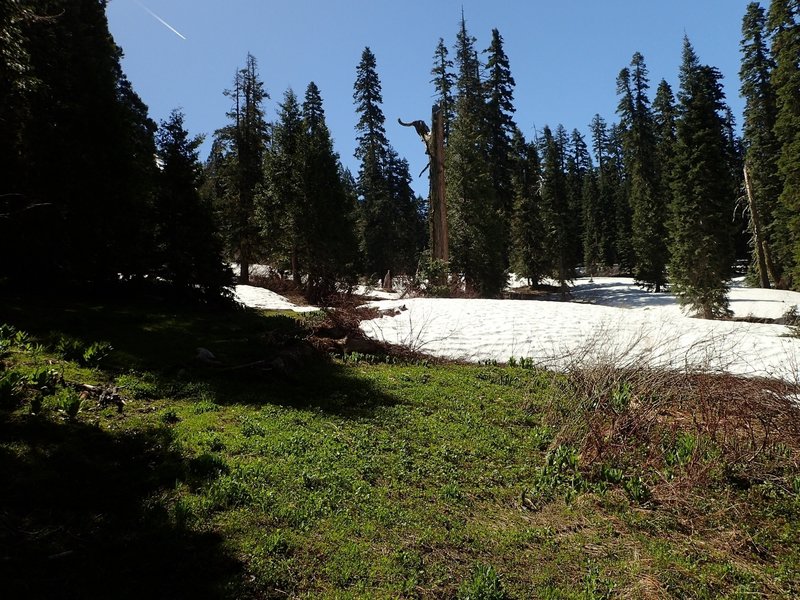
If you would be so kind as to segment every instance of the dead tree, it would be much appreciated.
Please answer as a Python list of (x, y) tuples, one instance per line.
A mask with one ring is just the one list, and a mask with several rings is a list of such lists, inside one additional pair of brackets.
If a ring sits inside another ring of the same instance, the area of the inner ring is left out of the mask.
[(398, 122), (403, 126), (414, 127), (417, 133), (425, 145), (425, 151), (429, 158), (428, 164), (420, 175), (429, 169), (430, 190), (429, 194), (430, 212), (430, 237), (432, 258), (447, 263), (449, 259), (449, 249), (446, 202), (445, 159), (443, 116), (438, 104), (432, 107), (432, 128), (428, 128), (427, 124), (421, 120), (405, 122), (398, 118)]

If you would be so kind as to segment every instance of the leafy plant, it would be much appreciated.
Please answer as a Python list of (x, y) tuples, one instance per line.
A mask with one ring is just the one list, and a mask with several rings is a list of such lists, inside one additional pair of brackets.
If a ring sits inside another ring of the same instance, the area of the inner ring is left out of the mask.
[(94, 342), (84, 350), (80, 360), (81, 364), (88, 367), (97, 368), (108, 356), (113, 349), (113, 347), (108, 342)]
[(53, 409), (60, 413), (67, 419), (71, 421), (76, 419), (83, 407), (83, 399), (78, 392), (71, 388), (67, 387), (60, 387), (55, 394), (46, 399), (48, 407)]
[(12, 370), (0, 374), (0, 408), (14, 408), (19, 401), (21, 401), (24, 389), (24, 382), (25, 380), (24, 375), (16, 371)]
[(506, 600), (508, 596), (503, 587), (502, 582), (495, 569), (491, 566), (479, 564), (474, 567), (473, 573), (470, 578), (462, 583), (458, 591), (457, 596), (458, 600)]
[(650, 490), (640, 475), (635, 475), (625, 479), (623, 485), (626, 492), (633, 501), (641, 505), (649, 501), (652, 495)]
[(533, 485), (529, 491), (530, 499), (527, 494), (523, 494), (523, 501), (530, 504), (533, 499), (534, 508), (558, 495), (563, 495), (568, 503), (574, 496), (587, 488), (587, 482), (579, 470), (579, 453), (571, 446), (562, 444), (548, 454), (544, 466), (536, 470), (533, 479)]
[(55, 392), (57, 385), (63, 381), (61, 374), (57, 371), (46, 367), (40, 367), (29, 373), (25, 377), (25, 383), (30, 387), (44, 393), (51, 393)]
[(58, 355), (65, 360), (76, 361), (80, 361), (83, 357), (84, 353), (86, 350), (85, 346), (81, 340), (69, 336), (61, 335), (55, 345), (55, 350)]
[(618, 414), (626, 411), (630, 405), (632, 394), (632, 387), (630, 383), (625, 381), (617, 385), (613, 391), (611, 397), (611, 409)]

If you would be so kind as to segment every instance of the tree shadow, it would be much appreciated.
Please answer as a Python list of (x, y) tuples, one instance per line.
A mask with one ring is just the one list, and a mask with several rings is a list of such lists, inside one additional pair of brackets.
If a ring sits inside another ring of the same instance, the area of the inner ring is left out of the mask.
[(160, 501), (190, 472), (180, 456), (170, 449), (170, 431), (164, 428), (126, 433), (109, 433), (95, 426), (77, 423), (58, 423), (44, 418), (11, 416), (0, 412), (0, 477), (5, 491), (0, 496), (0, 576), (3, 598), (40, 598), (79, 599), (106, 598), (217, 598), (240, 578), (241, 564), (225, 552), (219, 535), (193, 532), (177, 526)]
[[(52, 348), (60, 334), (72, 336), (85, 342), (109, 341), (114, 349), (103, 368), (110, 377), (132, 371), (149, 373), (157, 380), (153, 397), (181, 398), (195, 394), (198, 384), (210, 390), (216, 402), (222, 404), (276, 404), (316, 408), (343, 416), (368, 417), (379, 407), (395, 405), (398, 400), (382, 391), (370, 379), (360, 376), (354, 369), (336, 362), (307, 342), (309, 331), (296, 314), (255, 311), (251, 309), (209, 308), (171, 304), (156, 298), (137, 297), (123, 302), (114, 297), (101, 300), (63, 299), (57, 303), (39, 298), (0, 299), (0, 305), (11, 323)], [(209, 350), (215, 358), (213, 365), (196, 360), (198, 347)]]
[(640, 288), (633, 287), (633, 280), (628, 284), (616, 281), (612, 282), (582, 282), (571, 289), (571, 293), (576, 300), (587, 302), (598, 305), (620, 308), (643, 308), (673, 306), (677, 305), (676, 297), (672, 294), (667, 292), (649, 292)]

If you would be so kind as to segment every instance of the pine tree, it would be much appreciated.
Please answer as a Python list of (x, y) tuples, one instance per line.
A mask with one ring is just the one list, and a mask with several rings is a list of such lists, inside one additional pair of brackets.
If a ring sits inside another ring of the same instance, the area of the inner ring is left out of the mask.
[(485, 87), (480, 80), (480, 63), (474, 48), (475, 40), (467, 31), (463, 15), (456, 42), (457, 92), (455, 119), (452, 124), (447, 151), (447, 194), (450, 235), (451, 266), (463, 273), (469, 290), (486, 297), (495, 296), (502, 290), (506, 280), (503, 250), (503, 228), (500, 210), (494, 189), (489, 160), (490, 141), (487, 126)]
[(571, 262), (575, 240), (570, 237), (570, 211), (566, 173), (567, 164), (566, 157), (568, 138), (563, 126), (559, 124), (554, 135), (548, 126), (543, 129), (542, 150), (542, 178), (541, 195), (544, 220), (553, 273), (560, 285), (562, 297), (566, 296), (568, 282), (574, 277), (574, 266)]
[(630, 202), (630, 178), (625, 169), (623, 137), (624, 139), (624, 128), (618, 123), (610, 127), (608, 133), (608, 181), (614, 209), (614, 242), (614, 255), (620, 270), (627, 273), (631, 272), (635, 262), (632, 238), (632, 208)]
[(675, 99), (670, 85), (662, 79), (659, 84), (653, 103), (653, 118), (656, 142), (657, 160), (661, 167), (661, 186), (667, 198), (667, 206), (669, 206), (671, 199), (673, 163), (675, 155), (677, 110), (675, 104)]
[(198, 190), (202, 171), (198, 156), (198, 148), (203, 140), (202, 136), (191, 138), (184, 126), (184, 115), (179, 111), (173, 111), (167, 121), (162, 122), (157, 135), (157, 149), (161, 167), (159, 178), (157, 210), (157, 239), (161, 268), (159, 275), (184, 293), (199, 293), (206, 297), (219, 297), (230, 282), (227, 271), (222, 262), (220, 241), (216, 233), (211, 206), (202, 201)]
[(434, 84), (436, 103), (439, 105), (443, 120), (444, 138), (445, 144), (449, 138), (450, 128), (454, 118), (455, 104), (453, 93), (455, 86), (455, 76), (453, 72), (453, 62), (449, 58), (449, 52), (441, 37), (434, 52), (434, 65), (431, 71), (433, 78), (430, 83)]
[(719, 81), (721, 77), (716, 68), (701, 65), (689, 41), (684, 38), (683, 63), (680, 70), (679, 115), (673, 180), (674, 192), (671, 210), (671, 245), (670, 282), (682, 305), (688, 306), (705, 318), (718, 317), (728, 312), (727, 291), (734, 257), (731, 216), (735, 196), (726, 160), (726, 144), (722, 114), (724, 95)]
[(516, 129), (512, 143), (513, 151), (513, 184), (515, 193), (513, 213), (511, 223), (511, 268), (518, 278), (525, 278), (531, 286), (537, 284), (550, 273), (551, 269), (543, 219), (540, 194), (541, 172), (539, 157), (536, 144), (526, 142), (522, 132)]
[(504, 257), (504, 264), (508, 264), (511, 216), (513, 209), (514, 193), (512, 183), (512, 140), (516, 127), (513, 118), (515, 110), (513, 103), (513, 93), (515, 82), (511, 74), (509, 60), (503, 48), (503, 39), (498, 30), (493, 28), (491, 43), (486, 52), (488, 58), (486, 64), (487, 78), (485, 82), (486, 94), (486, 115), (489, 140), (488, 159), (495, 199), (498, 205), (498, 218), (503, 229), (502, 250)]
[[(592, 148), (597, 164), (597, 196), (592, 198), (591, 212), (597, 216), (593, 220), (600, 229), (592, 235), (601, 243), (601, 255), (600, 264), (606, 267), (610, 267), (617, 263), (617, 254), (616, 199), (616, 192), (619, 178), (615, 163), (612, 159), (610, 152), (610, 143), (607, 123), (598, 113), (593, 119), (590, 125)], [(584, 229), (585, 235), (589, 226), (585, 224)]]
[(305, 238), (303, 263), (307, 270), (306, 297), (313, 303), (324, 301), (336, 291), (339, 280), (351, 280), (355, 272), (357, 256), (357, 243), (355, 235), (355, 206), (343, 183), (344, 173), (334, 149), (326, 122), (321, 95), (317, 86), (312, 81), (307, 88), (302, 106), (304, 131), (302, 176), (303, 212), (301, 219)]
[(283, 102), (279, 104), (278, 117), (272, 131), (272, 142), (265, 159), (266, 186), (257, 197), (257, 219), (271, 264), (277, 268), (291, 270), (295, 285), (300, 285), (304, 265), (300, 264), (300, 257), (306, 254), (303, 250), (304, 241), (302, 217), (303, 211), (302, 179), (303, 159), (303, 119), (300, 104), (294, 91), (290, 87), (284, 94)]
[(582, 232), (583, 262), (586, 272), (591, 278), (595, 276), (604, 264), (602, 228), (602, 213), (599, 201), (600, 195), (599, 175), (600, 168), (588, 171), (584, 177), (582, 188), (582, 221), (583, 225)]
[(648, 72), (642, 55), (638, 52), (633, 55), (630, 69), (622, 69), (617, 81), (617, 91), (621, 96), (617, 111), (621, 119), (625, 169), (629, 182), (629, 199), (632, 211), (631, 223), (634, 275), (639, 284), (658, 293), (666, 282), (666, 265), (668, 260), (666, 227), (665, 222), (667, 199), (662, 189), (662, 181), (657, 153), (655, 124), (647, 93), (649, 87)]
[(269, 138), (268, 132), (269, 128), (264, 115), (263, 102), (270, 98), (258, 73), (256, 59), (248, 53), (244, 67), (236, 73), (232, 88), (223, 93), (232, 100), (232, 107), (227, 114), (230, 124), (214, 133), (220, 145), (223, 162), (218, 168), (225, 181), (223, 188), (226, 194), (216, 199), (217, 209), (220, 215), (222, 229), (230, 256), (240, 263), (240, 283), (249, 284), (249, 267), (259, 250), (259, 228), (255, 218), (255, 199), (259, 188), (263, 183), (263, 165)]
[(583, 223), (584, 185), (587, 174), (593, 170), (591, 158), (588, 147), (582, 134), (575, 128), (570, 135), (567, 151), (567, 167), (566, 174), (568, 217), (567, 222), (568, 236), (572, 241), (569, 254), (569, 264), (578, 266), (583, 260), (583, 235), (584, 227)]
[(104, 3), (96, 0), (45, 0), (11, 4), (12, 27), (4, 21), (0, 45), (3, 67), (11, 78), (0, 83), (11, 95), (3, 95), (1, 112), (12, 111), (0, 118), (22, 117), (8, 128), (8, 120), (3, 125), (3, 152), (11, 150), (17, 159), (13, 194), (20, 194), (26, 205), (34, 205), (38, 208), (16, 213), (8, 230), (0, 232), (12, 254), (5, 257), (3, 269), (12, 277), (34, 281), (91, 281), (101, 283), (141, 277), (154, 269), (153, 202), (156, 175), (154, 138), (155, 124), (147, 117), (147, 109), (131, 87), (120, 66), (121, 53), (109, 32)]
[(386, 137), (384, 116), (381, 108), (382, 100), (381, 84), (377, 72), (375, 55), (366, 47), (358, 66), (353, 95), (359, 119), (356, 128), (358, 133), (355, 155), (361, 162), (358, 177), (358, 192), (360, 197), (363, 238), (364, 267), (367, 274), (380, 276), (388, 270), (394, 273), (411, 273), (414, 269), (420, 248), (418, 242), (419, 215), (416, 206), (416, 197), (411, 189), (407, 162), (399, 158)]
[(33, 18), (28, 9), (16, 0), (0, 0), (0, 97), (4, 99), (0, 106), (0, 163), (6, 167), (6, 174), (0, 184), (0, 214), (5, 214), (3, 206), (7, 206), (6, 211), (13, 212), (23, 207), (22, 198), (19, 194), (19, 181), (15, 181), (20, 173), (22, 163), (20, 156), (23, 132), (29, 116), (27, 102), (31, 95), (36, 82), (32, 75), (32, 67), (28, 47), (29, 42), (24, 34), (22, 25), (28, 20)]
[(800, 75), (800, 66), (797, 61), (800, 54), (800, 0), (771, 0), (768, 16), (768, 26), (772, 35), (772, 45), (771, 52), (775, 67), (772, 73), (771, 82), (775, 92), (777, 113), (774, 128), (774, 132), (780, 147), (777, 163), (779, 176), (782, 188), (776, 213), (776, 219), (788, 231), (788, 235), (776, 245), (781, 261), (785, 264), (794, 288), (800, 290), (800, 159)]

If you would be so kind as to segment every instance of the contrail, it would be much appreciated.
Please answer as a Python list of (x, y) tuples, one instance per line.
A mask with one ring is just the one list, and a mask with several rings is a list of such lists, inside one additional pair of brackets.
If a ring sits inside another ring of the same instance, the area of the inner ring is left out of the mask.
[(188, 39), (178, 31), (163, 19), (142, 3), (138, 0), (134, 0), (138, 5), (148, 13), (171, 31), (184, 40)]

